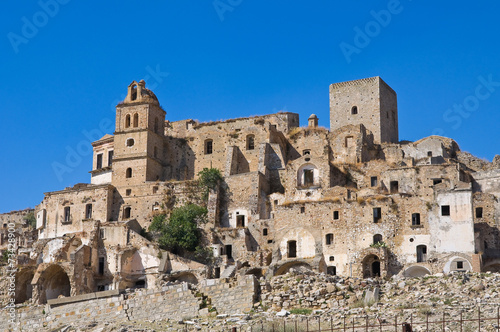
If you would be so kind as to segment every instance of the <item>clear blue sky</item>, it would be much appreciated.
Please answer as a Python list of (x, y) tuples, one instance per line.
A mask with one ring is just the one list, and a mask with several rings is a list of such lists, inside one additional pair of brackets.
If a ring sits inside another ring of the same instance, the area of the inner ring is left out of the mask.
[[(500, 52), (498, 15), (500, 3), (496, 1), (331, 1), (263, 1), (259, 0), (153, 1), (105, 1), (43, 0), (37, 1), (11, 1), (4, 3), (0, 25), (0, 74), (3, 80), (0, 91), (2, 122), (0, 213), (34, 206), (42, 200), (44, 192), (58, 190), (77, 183), (90, 181), (91, 157), (86, 131), (93, 138), (104, 131), (113, 132), (105, 122), (114, 121), (114, 105), (123, 98), (128, 84), (133, 80), (145, 79), (155, 92), (171, 121), (192, 118), (204, 121), (271, 113), (283, 110), (299, 113), (304, 126), (310, 113), (318, 114), (320, 125), (328, 127), (329, 111), (328, 86), (332, 83), (380, 75), (398, 94), (400, 139), (415, 140), (437, 133), (455, 139), (462, 149), (490, 160), (499, 152)], [(66, 173), (54, 172), (54, 165), (65, 166)]]

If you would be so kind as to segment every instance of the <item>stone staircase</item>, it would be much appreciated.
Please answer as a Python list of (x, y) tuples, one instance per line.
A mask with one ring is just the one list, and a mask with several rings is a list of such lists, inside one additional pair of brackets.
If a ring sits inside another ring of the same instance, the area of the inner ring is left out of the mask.
[(228, 265), (224, 270), (220, 276), (221, 280), (223, 278), (229, 278), (235, 275), (236, 265)]

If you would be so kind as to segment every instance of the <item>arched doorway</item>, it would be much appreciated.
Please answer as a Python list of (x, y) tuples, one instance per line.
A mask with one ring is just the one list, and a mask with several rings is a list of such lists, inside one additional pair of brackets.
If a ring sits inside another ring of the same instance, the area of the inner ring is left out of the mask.
[(34, 276), (34, 271), (31, 269), (25, 269), (20, 271), (16, 275), (16, 281), (15, 300), (15, 304), (22, 303), (32, 298), (32, 287), (31, 283)]
[(380, 277), (381, 275), (381, 265), (379, 257), (377, 255), (371, 254), (373, 255), (368, 255), (363, 261), (363, 276), (364, 278), (375, 277)]
[(71, 291), (71, 287), (68, 275), (66, 273), (60, 266), (56, 265), (52, 265), (44, 271), (43, 276), (44, 281), (43, 286), (43, 291), (42, 295), (41, 302), (44, 303), (48, 300), (57, 298), (62, 295), (69, 298)]

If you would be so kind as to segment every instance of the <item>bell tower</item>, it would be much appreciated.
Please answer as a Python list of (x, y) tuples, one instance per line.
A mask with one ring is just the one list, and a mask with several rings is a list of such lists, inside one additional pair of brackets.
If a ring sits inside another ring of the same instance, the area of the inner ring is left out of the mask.
[(145, 87), (145, 80), (139, 82), (133, 81), (128, 87), (128, 92), (125, 100), (116, 106), (116, 121), (114, 145), (113, 174), (113, 183), (117, 186), (124, 186), (137, 185), (149, 181), (163, 180), (163, 159), (164, 125), (166, 113), (161, 107), (154, 93)]

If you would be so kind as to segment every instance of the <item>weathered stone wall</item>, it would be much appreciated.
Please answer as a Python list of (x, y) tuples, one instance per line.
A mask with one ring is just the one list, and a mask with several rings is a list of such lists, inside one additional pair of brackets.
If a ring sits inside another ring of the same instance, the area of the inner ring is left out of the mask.
[(231, 314), (246, 313), (252, 309), (254, 303), (257, 298), (259, 285), (257, 279), (252, 275), (248, 275), (235, 282), (231, 283), (223, 279), (211, 279), (205, 280), (198, 286), (200, 292), (210, 298), (212, 306), (216, 308), (219, 313)]

